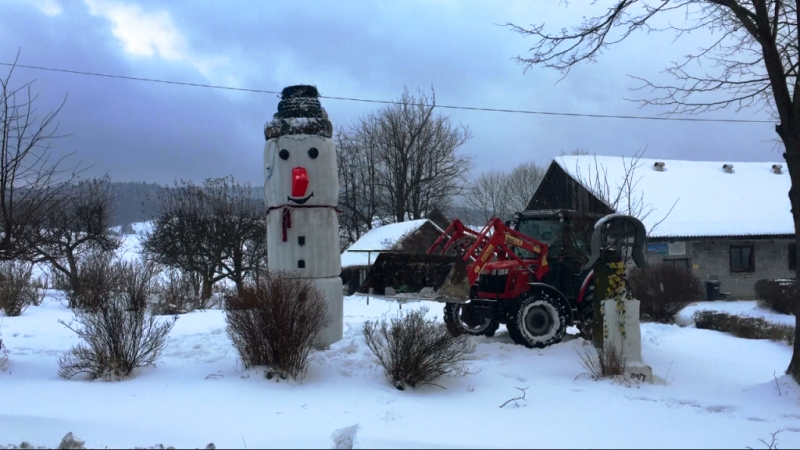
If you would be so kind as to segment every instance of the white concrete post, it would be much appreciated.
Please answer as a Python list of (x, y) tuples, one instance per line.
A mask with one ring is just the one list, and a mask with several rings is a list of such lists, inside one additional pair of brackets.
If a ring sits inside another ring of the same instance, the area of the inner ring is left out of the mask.
[[(617, 299), (602, 301), (604, 329), (607, 333), (605, 340), (621, 353), (625, 357), (627, 364), (625, 375), (645, 381), (652, 382), (652, 368), (644, 364), (642, 358), (640, 319), (640, 302), (636, 300), (621, 300), (625, 313), (619, 314)], [(622, 329), (625, 333), (623, 337)], [(622, 321), (622, 327), (619, 326)]]

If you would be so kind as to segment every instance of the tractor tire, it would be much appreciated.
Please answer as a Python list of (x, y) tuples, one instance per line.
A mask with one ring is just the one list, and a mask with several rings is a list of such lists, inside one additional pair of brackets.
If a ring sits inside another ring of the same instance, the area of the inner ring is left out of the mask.
[(592, 340), (592, 331), (594, 319), (594, 308), (595, 292), (594, 283), (592, 282), (587, 287), (582, 301), (579, 307), (579, 311), (583, 321), (578, 326), (581, 336), (586, 340)]
[(444, 321), (448, 330), (452, 336), (457, 337), (463, 334), (474, 336), (482, 336), (493, 337), (499, 326), (499, 321), (492, 319), (486, 319), (483, 323), (475, 325), (467, 322), (465, 315), (469, 313), (468, 309), (469, 303), (457, 303), (447, 302), (444, 308)]
[(566, 334), (567, 322), (567, 310), (565, 305), (560, 301), (544, 292), (525, 294), (517, 302), (518, 306), (510, 315), (507, 326), (510, 336), (515, 343), (530, 348), (543, 348), (561, 341)]

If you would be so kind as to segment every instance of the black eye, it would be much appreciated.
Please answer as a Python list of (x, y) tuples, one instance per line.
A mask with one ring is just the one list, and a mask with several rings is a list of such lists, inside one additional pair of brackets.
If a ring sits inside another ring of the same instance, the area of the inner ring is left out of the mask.
[(289, 158), (289, 154), (288, 150), (284, 149), (282, 149), (279, 153), (279, 157), (284, 160), (286, 160)]
[(312, 147), (312, 148), (309, 149), (308, 153), (310, 157), (310, 158), (314, 159), (318, 157), (319, 153), (318, 149)]

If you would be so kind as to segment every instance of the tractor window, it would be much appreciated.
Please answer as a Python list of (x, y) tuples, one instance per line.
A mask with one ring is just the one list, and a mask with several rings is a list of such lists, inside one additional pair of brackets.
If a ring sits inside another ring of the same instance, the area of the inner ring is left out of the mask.
[[(562, 224), (557, 220), (522, 220), (519, 225), (518, 231), (528, 236), (546, 243), (549, 247), (549, 251), (551, 255), (557, 255), (561, 253), (562, 249)], [(529, 252), (522, 249), (518, 249), (522, 258), (531, 258), (533, 255)]]

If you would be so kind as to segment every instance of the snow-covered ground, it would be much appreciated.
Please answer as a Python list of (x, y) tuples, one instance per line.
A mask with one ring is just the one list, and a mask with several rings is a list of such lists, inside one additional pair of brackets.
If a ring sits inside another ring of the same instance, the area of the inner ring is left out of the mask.
[[(470, 376), (441, 379), (440, 385), (399, 391), (389, 385), (360, 334), (363, 323), (397, 311), (397, 303), (353, 296), (345, 299), (345, 339), (323, 352), (316, 353), (304, 382), (266, 380), (260, 371), (243, 371), (225, 331), (224, 312), (212, 310), (181, 315), (168, 340), (168, 347), (155, 366), (137, 370), (133, 378), (117, 382), (66, 380), (57, 377), (57, 358), (79, 340), (57, 320), (69, 321), (72, 315), (53, 290), (44, 305), (27, 309), (21, 317), (0, 317), (0, 333), (10, 352), (6, 370), (0, 373), (0, 445), (29, 441), (34, 445), (55, 446), (69, 430), (92, 447), (168, 446), (202, 448), (211, 442), (221, 447), (299, 447), (332, 448), (334, 432), (357, 424), (356, 447), (510, 447), (743, 448), (766, 448), (758, 439), (770, 440), (770, 432), (785, 430), (777, 435), (779, 448), (800, 448), (800, 388), (783, 374), (792, 353), (789, 346), (768, 341), (739, 339), (723, 333), (674, 325), (642, 324), (643, 357), (663, 383), (629, 385), (578, 377), (584, 371), (577, 353), (589, 347), (582, 339), (572, 339), (543, 350), (530, 350), (513, 344), (503, 326), (493, 338), (473, 338), (478, 347)], [(690, 306), (684, 316), (701, 307), (758, 315), (754, 302), (718, 302)], [(442, 316), (440, 303), (404, 303), (403, 310), (429, 305), (432, 315)], [(517, 388), (526, 388), (526, 400), (499, 406), (522, 393)]]

